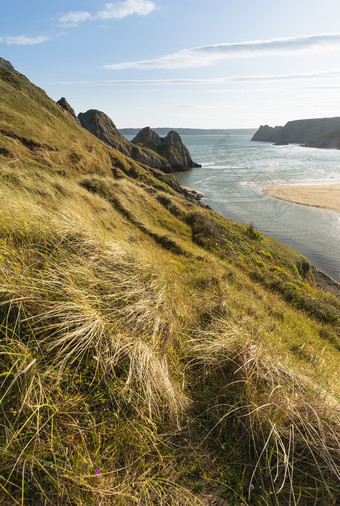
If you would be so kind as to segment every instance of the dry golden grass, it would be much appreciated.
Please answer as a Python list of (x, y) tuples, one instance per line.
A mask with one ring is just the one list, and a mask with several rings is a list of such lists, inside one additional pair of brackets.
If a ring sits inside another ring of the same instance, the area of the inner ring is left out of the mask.
[[(19, 77), (4, 77), (0, 68), (2, 99), (0, 127), (8, 133), (0, 135), (0, 176), (0, 452), (0, 504), (79, 504), (155, 505), (212, 504), (214, 500), (235, 504), (336, 504), (339, 461), (338, 442), (339, 299), (317, 289), (306, 259), (248, 227), (228, 221), (212, 211), (197, 208), (175, 192), (173, 180), (132, 162), (83, 131), (40, 91)], [(24, 138), (40, 144), (31, 150)]]

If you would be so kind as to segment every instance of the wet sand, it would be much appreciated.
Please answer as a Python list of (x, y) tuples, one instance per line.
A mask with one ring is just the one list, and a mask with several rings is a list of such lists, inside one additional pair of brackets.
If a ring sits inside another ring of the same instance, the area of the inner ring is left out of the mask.
[(328, 185), (301, 185), (297, 186), (293, 185), (289, 186), (277, 186), (269, 187), (263, 190), (265, 194), (283, 200), (300, 204), (328, 209), (340, 213), (340, 184), (332, 184)]

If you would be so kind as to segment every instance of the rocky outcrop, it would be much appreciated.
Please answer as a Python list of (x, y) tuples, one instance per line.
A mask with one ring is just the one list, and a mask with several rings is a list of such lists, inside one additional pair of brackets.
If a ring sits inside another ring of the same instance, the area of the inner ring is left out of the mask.
[(102, 141), (123, 153), (123, 154), (132, 158), (136, 161), (150, 167), (159, 169), (167, 173), (172, 172), (171, 166), (167, 160), (151, 150), (133, 144), (126, 139), (119, 131), (111, 119), (103, 112), (96, 110), (90, 110), (85, 113), (80, 113), (78, 117), (81, 125)]
[(16, 71), (10, 62), (6, 60), (1, 57), (0, 58), (0, 67), (3, 68), (4, 68), (9, 71), (14, 73), (18, 73)]
[(277, 142), (278, 137), (283, 128), (282, 126), (271, 127), (267, 125), (261, 125), (257, 132), (254, 135), (251, 140), (253, 141), (276, 142)]
[(143, 147), (147, 147), (151, 149), (156, 150), (162, 143), (162, 139), (158, 133), (153, 130), (149, 127), (145, 127), (137, 133), (137, 135), (133, 138), (132, 143), (142, 145)]
[(172, 130), (163, 138), (159, 136), (156, 132), (149, 127), (146, 127), (140, 131), (132, 141), (133, 144), (148, 148), (164, 158), (168, 161), (173, 171), (183, 171), (191, 168), (200, 167), (200, 165), (192, 161), (190, 154), (188, 150), (183, 143), (178, 133)]
[(297, 120), (288, 122), (284, 127), (278, 127), (272, 128), (267, 126), (261, 126), (251, 140), (262, 141), (272, 142), (279, 145), (297, 143), (309, 147), (331, 148), (340, 149), (340, 117), (324, 118)]
[(78, 117), (81, 125), (102, 141), (118, 150), (138, 162), (153, 168), (159, 169), (166, 173), (187, 170), (193, 167), (199, 167), (191, 159), (189, 152), (182, 142), (180, 136), (174, 131), (169, 132), (167, 136), (163, 139), (155, 132), (148, 127), (140, 131), (131, 143), (120, 133), (111, 119), (103, 112), (96, 110), (90, 110), (85, 113), (80, 113)]
[(104, 113), (98, 110), (91, 109), (84, 113), (79, 113), (78, 118), (82, 126), (102, 141), (120, 151), (129, 157), (130, 152), (128, 142), (118, 130), (112, 120)]
[(76, 115), (74, 110), (63, 96), (58, 102), (57, 100), (57, 104), (74, 118), (76, 122), (80, 125), (80, 122), (77, 116)]

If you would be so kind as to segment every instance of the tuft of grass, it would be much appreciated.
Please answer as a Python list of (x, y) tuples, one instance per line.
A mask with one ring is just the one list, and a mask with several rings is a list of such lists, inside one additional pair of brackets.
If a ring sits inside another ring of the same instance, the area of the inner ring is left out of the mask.
[[(221, 320), (213, 332), (201, 333), (199, 337), (194, 339), (192, 368), (195, 375), (203, 367), (206, 395), (209, 400), (202, 418), (207, 423), (208, 416), (214, 423), (206, 427), (204, 445), (218, 444), (229, 460), (234, 452), (234, 442), (238, 439), (248, 460), (243, 466), (243, 499), (250, 501), (255, 497), (280, 504), (308, 504), (312, 497), (317, 497), (320, 504), (335, 503), (338, 491), (339, 469), (339, 428), (337, 424), (339, 413), (337, 400), (318, 388), (305, 377), (296, 373), (287, 363), (275, 361), (253, 340), (251, 335), (226, 321)], [(213, 387), (218, 382), (220, 388)], [(204, 405), (204, 397), (199, 400)]]

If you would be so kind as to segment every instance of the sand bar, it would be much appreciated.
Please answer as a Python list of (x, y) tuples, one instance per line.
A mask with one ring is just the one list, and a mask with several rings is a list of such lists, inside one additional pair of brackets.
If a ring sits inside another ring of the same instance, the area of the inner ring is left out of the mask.
[(340, 184), (330, 184), (328, 185), (305, 185), (275, 186), (269, 187), (262, 191), (268, 195), (287, 201), (310, 206), (328, 209), (340, 213)]

